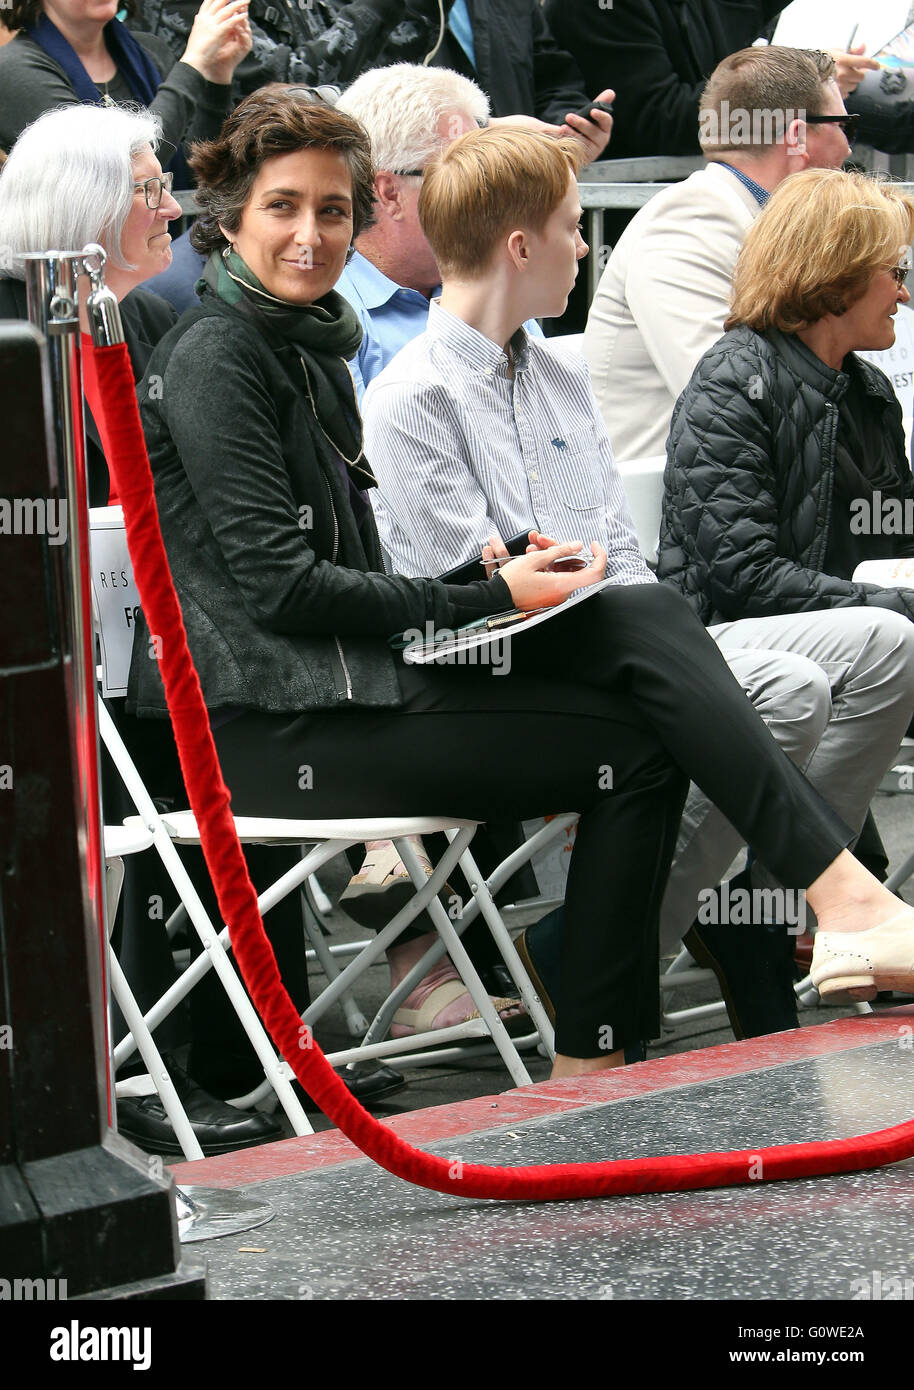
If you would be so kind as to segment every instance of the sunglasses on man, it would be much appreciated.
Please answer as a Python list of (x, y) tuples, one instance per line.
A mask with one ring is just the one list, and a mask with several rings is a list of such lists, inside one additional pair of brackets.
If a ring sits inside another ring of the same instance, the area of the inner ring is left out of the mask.
[(849, 144), (853, 143), (856, 136), (860, 118), (858, 113), (839, 115), (808, 115), (805, 119), (807, 124), (818, 125), (832, 124), (839, 125), (843, 130)]

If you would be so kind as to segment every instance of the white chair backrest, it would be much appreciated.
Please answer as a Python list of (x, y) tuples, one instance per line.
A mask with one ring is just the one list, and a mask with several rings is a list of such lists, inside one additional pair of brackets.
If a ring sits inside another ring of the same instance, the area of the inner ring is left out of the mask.
[(663, 493), (663, 477), (667, 456), (661, 455), (621, 461), (617, 461), (640, 547), (645, 560), (652, 564), (656, 563), (658, 547)]
[(100, 646), (102, 673), (102, 693), (105, 698), (126, 696), (134, 633), (140, 603), (127, 547), (122, 508), (117, 506), (90, 509), (90, 545), (93, 606)]
[(905, 443), (910, 463), (912, 422), (914, 418), (914, 310), (899, 304), (895, 324), (895, 343), (892, 348), (880, 351), (862, 351), (858, 355), (874, 364), (886, 374), (892, 384), (902, 409)]
[(583, 355), (583, 333), (578, 334), (558, 335), (544, 339), (546, 347), (556, 347), (570, 349), (576, 352), (580, 355)]

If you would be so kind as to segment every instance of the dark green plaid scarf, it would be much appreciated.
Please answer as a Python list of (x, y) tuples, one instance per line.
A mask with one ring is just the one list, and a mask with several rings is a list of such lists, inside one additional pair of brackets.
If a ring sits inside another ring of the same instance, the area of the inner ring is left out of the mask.
[(202, 281), (225, 302), (253, 318), (262, 320), (277, 338), (293, 347), (301, 357), (307, 388), (318, 423), (345, 463), (357, 476), (351, 480), (358, 489), (378, 485), (363, 455), (362, 427), (352, 377), (345, 360), (354, 356), (360, 345), (363, 331), (355, 310), (338, 292), (331, 291), (312, 304), (298, 306), (269, 294), (238, 253), (227, 248), (224, 252), (212, 251), (204, 269)]

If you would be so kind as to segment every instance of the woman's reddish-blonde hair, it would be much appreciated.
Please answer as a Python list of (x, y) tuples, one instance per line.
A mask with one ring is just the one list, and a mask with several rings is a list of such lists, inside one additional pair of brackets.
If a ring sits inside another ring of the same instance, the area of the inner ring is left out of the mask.
[(809, 326), (827, 315), (841, 315), (864, 293), (874, 272), (895, 266), (908, 251), (914, 234), (914, 199), (887, 182), (863, 174), (824, 169), (810, 169), (784, 179), (748, 232), (736, 266), (727, 330), (744, 323), (760, 332), (772, 328), (791, 333)]

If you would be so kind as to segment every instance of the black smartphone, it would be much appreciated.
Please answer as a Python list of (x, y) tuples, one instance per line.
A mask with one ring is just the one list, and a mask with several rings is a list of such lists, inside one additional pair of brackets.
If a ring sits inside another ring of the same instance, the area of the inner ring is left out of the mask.
[(613, 108), (612, 104), (594, 100), (585, 107), (573, 113), (586, 120), (591, 120), (590, 112), (594, 109), (604, 112), (608, 114), (612, 114)]
[[(458, 567), (439, 576), (443, 582), (456, 584), (465, 584), (478, 580), (485, 580), (487, 576), (482, 561), (479, 559), (470, 561)], [(505, 544), (507, 549), (512, 558), (525, 554), (529, 539), (529, 529), (511, 538)]]

